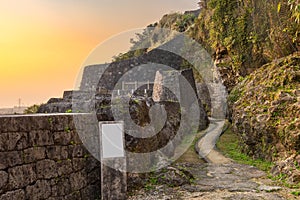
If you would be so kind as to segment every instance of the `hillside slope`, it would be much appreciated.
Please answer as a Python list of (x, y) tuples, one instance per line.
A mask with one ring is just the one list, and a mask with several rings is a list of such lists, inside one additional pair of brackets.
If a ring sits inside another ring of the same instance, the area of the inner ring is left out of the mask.
[[(288, 175), (296, 174), (300, 174), (299, 168), (300, 164), (300, 156), (296, 156), (300, 153), (300, 51), (291, 55), (274, 61), (261, 67), (248, 76), (239, 84), (234, 88), (229, 97), (229, 101), (232, 108), (232, 121), (235, 132), (239, 134), (244, 152), (255, 158), (262, 158), (273, 161), (281, 161), (289, 158), (290, 168), (293, 172), (288, 172)], [(300, 175), (297, 181), (299, 181)]]

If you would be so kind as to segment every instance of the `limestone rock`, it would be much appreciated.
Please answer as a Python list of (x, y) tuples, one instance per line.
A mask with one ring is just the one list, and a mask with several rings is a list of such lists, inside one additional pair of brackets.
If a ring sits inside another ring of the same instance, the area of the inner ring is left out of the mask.
[(234, 131), (241, 137), (241, 145), (244, 152), (255, 158), (260, 158), (276, 162), (272, 171), (275, 174), (285, 173), (290, 181), (297, 180), (297, 175), (299, 171), (293, 163), (297, 162), (295, 155), (299, 152), (300, 148), (299, 144), (300, 120), (300, 111), (299, 106), (300, 100), (297, 96), (297, 88), (300, 88), (300, 83), (296, 76), (298, 70), (299, 72), (300, 56), (299, 52), (280, 59), (275, 62), (267, 64), (254, 72), (233, 89), (229, 96), (229, 100), (231, 109), (233, 126)]

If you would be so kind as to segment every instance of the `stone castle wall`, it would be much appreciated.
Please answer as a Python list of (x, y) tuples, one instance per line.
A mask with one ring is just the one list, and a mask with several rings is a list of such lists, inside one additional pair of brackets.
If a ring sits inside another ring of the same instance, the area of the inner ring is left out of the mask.
[(0, 200), (20, 199), (100, 199), (100, 163), (90, 155), (83, 145), (75, 129), (72, 115), (65, 114), (61, 115), (51, 115), (8, 116), (0, 116)]

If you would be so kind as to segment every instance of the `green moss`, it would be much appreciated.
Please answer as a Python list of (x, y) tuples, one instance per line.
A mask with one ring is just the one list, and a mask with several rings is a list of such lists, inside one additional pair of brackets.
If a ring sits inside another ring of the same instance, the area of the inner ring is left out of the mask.
[(24, 114), (33, 114), (37, 113), (39, 108), (40, 108), (41, 105), (37, 105), (35, 104), (29, 107), (24, 110)]
[(68, 111), (67, 109), (65, 113), (72, 113), (72, 109), (68, 109)]
[(233, 89), (229, 95), (229, 97), (228, 98), (231, 103), (233, 103), (237, 101), (238, 101), (241, 96), (241, 92), (238, 88), (234, 88), (236, 89)]
[(68, 133), (72, 132), (71, 131), (70, 127), (69, 126), (65, 126), (64, 131)]
[(296, 196), (300, 196), (300, 191), (293, 191), (290, 193)]
[(51, 117), (50, 117), (48, 119), (49, 124), (51, 124), (51, 126), (53, 122), (53, 118)]

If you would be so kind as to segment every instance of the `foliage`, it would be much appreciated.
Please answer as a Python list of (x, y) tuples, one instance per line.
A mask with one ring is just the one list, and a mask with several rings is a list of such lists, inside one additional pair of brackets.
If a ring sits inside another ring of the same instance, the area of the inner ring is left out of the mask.
[(300, 191), (294, 191), (290, 193), (294, 195), (296, 196), (300, 196)]
[[(119, 55), (113, 57), (113, 61), (120, 61), (129, 59), (135, 57), (140, 56), (145, 53), (146, 53), (149, 47), (153, 48), (162, 44), (169, 40), (167, 38), (163, 38), (168, 36), (168, 30), (175, 30), (179, 32), (183, 32), (187, 30), (192, 24), (193, 26), (196, 16), (190, 13), (186, 14), (175, 13), (171, 13), (163, 16), (160, 21), (153, 24), (148, 25), (141, 33), (136, 33), (134, 38), (130, 38), (130, 42), (132, 45), (129, 52), (124, 53), (120, 53)], [(162, 34), (160, 28), (164, 30)]]
[(236, 88), (232, 90), (228, 97), (229, 102), (231, 103), (235, 103), (239, 99), (241, 95), (241, 91), (237, 88)]
[(228, 50), (228, 55), (231, 59), (230, 63), (239, 75), (246, 76), (255, 69), (270, 61), (290, 54), (300, 49), (300, 28), (298, 19), (300, 15), (298, 11), (300, 7), (298, 1), (292, 0), (279, 0), (279, 3), (274, 1), (248, 0), (243, 1), (221, 0), (211, 0), (207, 2), (207, 6), (202, 8), (200, 16), (195, 22), (195, 26), (191, 31), (192, 37), (202, 44), (212, 53), (216, 52), (217, 48), (224, 47)]
[(260, 169), (265, 171), (269, 171), (272, 167), (272, 163), (265, 161), (261, 159), (253, 159), (247, 155), (243, 153), (241, 148), (239, 144), (239, 140), (238, 136), (231, 131), (230, 127), (220, 138), (217, 144), (217, 147), (227, 156), (238, 162), (238, 163), (251, 165), (255, 166)]
[(33, 114), (37, 113), (38, 110), (41, 105), (37, 105), (35, 104), (31, 106), (24, 110), (24, 114)]
[[(288, 4), (290, 5), (290, 8), (292, 12), (292, 18), (296, 19), (295, 20), (295, 23), (296, 21), (299, 25), (300, 21), (300, 1), (298, 0), (288, 0)], [(281, 7), (281, 4), (279, 4), (279, 7)], [(280, 11), (280, 8), (279, 9)]]
[(189, 26), (191, 26), (194, 22), (196, 18), (193, 14), (185, 14), (181, 16), (177, 19), (177, 20), (175, 24), (175, 30), (180, 31), (178, 32), (183, 32), (187, 30)]

